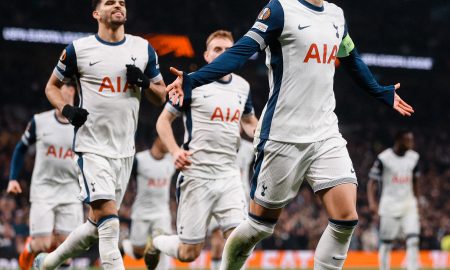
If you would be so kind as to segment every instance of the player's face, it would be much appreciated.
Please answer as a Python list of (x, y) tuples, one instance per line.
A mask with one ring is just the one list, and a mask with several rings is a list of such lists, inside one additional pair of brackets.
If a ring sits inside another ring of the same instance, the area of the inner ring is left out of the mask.
[(108, 25), (115, 26), (120, 26), (124, 24), (126, 20), (127, 11), (126, 9), (125, 0), (103, 0), (98, 6), (96, 10), (94, 11), (93, 16), (99, 21)]
[(154, 146), (158, 148), (161, 153), (168, 153), (168, 149), (167, 148), (164, 144), (159, 137), (157, 137), (154, 142)]
[(220, 37), (216, 37), (218, 38), (215, 38), (210, 42), (206, 51), (204, 54), (205, 62), (210, 63), (225, 51), (233, 46), (233, 42), (229, 39)]
[(407, 133), (403, 135), (402, 138), (400, 142), (402, 147), (406, 150), (410, 150), (414, 148), (414, 138), (413, 133)]

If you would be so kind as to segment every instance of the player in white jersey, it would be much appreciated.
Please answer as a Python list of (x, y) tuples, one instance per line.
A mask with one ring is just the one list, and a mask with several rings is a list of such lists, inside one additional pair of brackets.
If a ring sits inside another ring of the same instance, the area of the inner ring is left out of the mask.
[[(36, 267), (43, 269), (54, 269), (65, 259), (88, 247), (98, 240), (100, 257), (103, 269), (124, 269), (123, 262), (118, 246), (119, 236), (119, 225), (118, 212), (131, 172), (135, 151), (134, 138), (137, 127), (141, 90), (149, 94), (157, 104), (165, 101), (164, 83), (160, 72), (156, 53), (147, 41), (139, 37), (125, 34), (124, 26), (127, 12), (124, 0), (93, 0), (93, 17), (98, 21), (98, 33), (75, 41), (66, 47), (47, 84), (46, 94), (50, 102), (64, 114), (75, 127), (74, 150), (79, 156), (77, 161), (80, 170), (79, 177), (81, 189), (80, 198), (90, 206), (89, 220), (72, 232), (63, 244), (52, 253), (39, 255), (35, 260)], [(74, 76), (79, 81), (80, 107), (73, 107), (62, 100), (59, 89), (63, 81)]]
[[(19, 258), (19, 265), (21, 270), (31, 269), (34, 257), (38, 253), (47, 251), (53, 246), (62, 243), (70, 232), (83, 222), (83, 215), (82, 206), (73, 190), (79, 190), (76, 164), (72, 161), (74, 155), (71, 149), (73, 138), (73, 128), (59, 110), (51, 110), (39, 114), (35, 114), (29, 123), (25, 132), (15, 148), (11, 162), (10, 177), (7, 192), (11, 194), (19, 194), (23, 191), (17, 180), (25, 159), (25, 155), (30, 146), (36, 144), (35, 157), (35, 162), (31, 180), (30, 195), (31, 206), (29, 219), (30, 235)], [(68, 104), (72, 104), (76, 90), (74, 83), (65, 85), (61, 89), (61, 93), (64, 99)]]
[(338, 56), (342, 65), (367, 92), (403, 115), (411, 115), (413, 109), (394, 92), (400, 85), (383, 86), (379, 85), (357, 52), (348, 32), (342, 8), (322, 0), (272, 0), (265, 7), (248, 33), (232, 47), (210, 64), (191, 74), (187, 74), (171, 68), (178, 77), (166, 90), (174, 103), (183, 103), (183, 96), (191, 94), (191, 89), (215, 80), (239, 68), (255, 53), (262, 50), (266, 50), (266, 63), (269, 69), (269, 99), (263, 111), (255, 136), (256, 159), (254, 175), (252, 181), (249, 219), (245, 221), (232, 233), (225, 246), (221, 269), (240, 269), (256, 244), (273, 233), (274, 227), (283, 208), (295, 197), (302, 182), (305, 178), (323, 203), (329, 215), (330, 221), (318, 244), (315, 254), (315, 269), (341, 269), (344, 263), (352, 234), (357, 223), (356, 200), (357, 179), (344, 140), (339, 131), (337, 118), (334, 112), (335, 104), (333, 81), (335, 70), (335, 62)]
[[(399, 131), (395, 138), (395, 142), (393, 147), (385, 150), (379, 154), (369, 174), (370, 179), (367, 187), (369, 206), (373, 213), (380, 216), (380, 235), (379, 258), (381, 270), (390, 270), (390, 254), (394, 240), (400, 237), (401, 232), (406, 237), (407, 265), (407, 270), (414, 270), (418, 269), (419, 236), (420, 230), (419, 218), (417, 202), (418, 191), (418, 179), (420, 175), (418, 168), (419, 154), (413, 150), (414, 144), (414, 140), (413, 133), (408, 131)], [(381, 188), (381, 197), (379, 203), (376, 200), (379, 185)]]
[[(133, 204), (131, 218), (132, 220), (130, 234), (130, 239), (123, 240), (122, 244), (125, 254), (133, 258), (138, 259), (144, 257), (147, 240), (149, 235), (153, 237), (160, 233), (168, 234), (172, 234), (172, 228), (170, 206), (170, 186), (172, 177), (175, 173), (175, 169), (173, 160), (167, 149), (160, 139), (156, 137), (151, 149), (136, 153), (133, 171), (136, 176), (137, 184), (137, 193), (136, 198)], [(168, 268), (168, 257), (162, 258), (157, 268), (163, 270)]]
[[(204, 244), (209, 222), (213, 216), (217, 221), (226, 238), (235, 227), (244, 219), (246, 214), (245, 197), (241, 182), (239, 169), (236, 163), (236, 155), (240, 141), (240, 125), (248, 137), (253, 136), (257, 121), (254, 113), (250, 95), (250, 87), (247, 81), (235, 74), (225, 74), (219, 81), (194, 89), (190, 95), (185, 97), (185, 101), (182, 106), (167, 103), (157, 122), (157, 130), (160, 137), (174, 157), (176, 167), (182, 171), (178, 176), (177, 185), (178, 210), (177, 215), (177, 235), (166, 236), (166, 235), (157, 236), (153, 241), (156, 265), (159, 251), (185, 262), (191, 262), (198, 257)], [(209, 63), (233, 45), (233, 39), (231, 33), (227, 31), (219, 30), (209, 36), (206, 43), (205, 60)], [(185, 124), (185, 140), (181, 149), (175, 141), (171, 124), (177, 117), (183, 115)]]
[[(236, 163), (239, 168), (241, 176), (241, 181), (246, 197), (245, 203), (248, 209), (249, 195), (250, 191), (249, 182), (249, 170), (254, 158), (254, 155), (252, 143), (244, 139), (241, 139), (239, 150), (237, 154)], [(220, 227), (216, 220), (213, 218), (210, 223), (208, 230), (208, 232), (210, 235), (210, 246), (211, 266), (211, 270), (219, 270), (222, 258), (222, 254), (225, 241)]]

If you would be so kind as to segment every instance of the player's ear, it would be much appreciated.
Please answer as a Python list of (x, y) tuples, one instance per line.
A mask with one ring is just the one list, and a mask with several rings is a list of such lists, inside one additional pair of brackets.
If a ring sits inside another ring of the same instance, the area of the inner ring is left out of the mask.
[(97, 19), (97, 21), (100, 17), (98, 10), (94, 10), (92, 13), (93, 18)]
[(208, 58), (209, 54), (207, 49), (203, 54), (204, 58), (204, 60), (208, 63), (209, 63), (208, 60)]

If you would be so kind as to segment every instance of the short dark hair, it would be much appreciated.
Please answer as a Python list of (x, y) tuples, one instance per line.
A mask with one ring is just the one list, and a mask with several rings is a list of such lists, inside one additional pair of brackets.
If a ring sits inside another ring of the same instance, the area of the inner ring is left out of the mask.
[(100, 4), (102, 0), (92, 0), (92, 9), (95, 10), (99, 4)]
[(405, 134), (411, 133), (413, 132), (409, 129), (402, 129), (398, 131), (397, 131), (395, 135), (395, 141), (400, 141), (398, 140), (402, 139)]

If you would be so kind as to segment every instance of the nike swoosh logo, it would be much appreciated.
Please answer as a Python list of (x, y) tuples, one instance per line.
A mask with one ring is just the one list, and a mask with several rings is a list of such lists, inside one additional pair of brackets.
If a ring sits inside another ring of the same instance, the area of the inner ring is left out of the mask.
[(298, 29), (301, 30), (302, 30), (311, 26), (311, 25), (301, 27), (303, 26), (299, 25), (298, 24)]
[(335, 260), (344, 260), (347, 258), (343, 257), (337, 257), (333, 256), (332, 258)]
[(214, 95), (203, 95), (204, 98), (208, 98)]
[(91, 62), (89, 62), (89, 66), (92, 66), (97, 64), (101, 62), (102, 61), (98, 61), (93, 63)]

